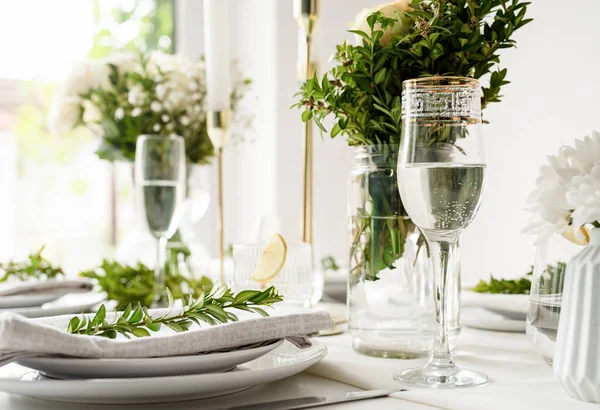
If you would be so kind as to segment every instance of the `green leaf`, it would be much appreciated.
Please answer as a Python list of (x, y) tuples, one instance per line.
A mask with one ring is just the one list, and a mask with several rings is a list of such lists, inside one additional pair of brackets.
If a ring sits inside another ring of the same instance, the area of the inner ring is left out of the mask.
[(150, 335), (149, 331), (145, 329), (140, 327), (135, 327), (137, 328), (133, 328), (132, 331), (133, 335), (137, 337), (146, 337), (150, 336)]
[(356, 34), (362, 37), (368, 41), (370, 41), (370, 36), (366, 33), (364, 31), (358, 30), (348, 30), (348, 32)]
[(314, 116), (313, 119), (315, 123), (316, 123), (320, 130), (326, 133), (327, 131), (325, 127), (323, 125), (318, 117), (319, 116)]
[(254, 297), (261, 294), (261, 292), (260, 291), (252, 290), (246, 290), (238, 293), (234, 299), (234, 304), (241, 304)]
[(131, 324), (139, 322), (142, 319), (143, 313), (141, 304), (138, 303), (138, 305), (134, 312), (131, 315), (127, 320), (127, 322), (131, 323)]
[(338, 123), (336, 123), (332, 129), (330, 134), (331, 138), (333, 138), (338, 135), (341, 131), (341, 129), (339, 125), (339, 121)]
[(305, 122), (309, 121), (312, 117), (313, 119), (313, 111), (309, 109), (306, 109), (302, 114), (302, 121)]
[(387, 70), (386, 68), (383, 68), (375, 74), (374, 80), (376, 84), (379, 84), (383, 82), (384, 81)]
[(155, 332), (159, 331), (161, 327), (161, 324), (159, 323), (148, 323), (150, 324), (146, 324), (146, 327), (152, 331)]

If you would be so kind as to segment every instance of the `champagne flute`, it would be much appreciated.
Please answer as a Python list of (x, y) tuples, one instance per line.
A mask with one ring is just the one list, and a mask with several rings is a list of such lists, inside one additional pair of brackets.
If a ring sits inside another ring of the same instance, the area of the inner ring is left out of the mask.
[(166, 275), (165, 268), (167, 248), (167, 241), (173, 236), (177, 229), (182, 204), (185, 199), (186, 169), (186, 160), (184, 139), (179, 136), (143, 135), (137, 138), (135, 161), (135, 174), (137, 197), (141, 199), (142, 207), (147, 225), (151, 233), (157, 240), (157, 256), (155, 270), (154, 306), (164, 305), (164, 294), (166, 283)]
[(438, 388), (455, 388), (475, 386), (487, 383), (488, 377), (484, 373), (462, 369), (455, 365), (448, 343), (448, 283), (458, 272), (454, 269), (458, 260), (457, 247), (460, 234), (473, 220), (480, 206), (485, 186), (485, 167), (479, 131), (481, 123), (481, 87), (476, 79), (460, 77), (429, 77), (403, 81), (402, 106), (402, 136), (398, 162), (398, 181), (401, 198), (410, 218), (420, 229), (428, 241), (434, 265), (434, 297), (437, 325), (431, 357), (424, 366), (397, 372), (393, 379), (400, 383), (421, 387)]

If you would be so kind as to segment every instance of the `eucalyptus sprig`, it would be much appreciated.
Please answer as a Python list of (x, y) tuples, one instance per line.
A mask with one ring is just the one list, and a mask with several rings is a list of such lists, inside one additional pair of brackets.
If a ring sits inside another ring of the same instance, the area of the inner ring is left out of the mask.
[(57, 278), (55, 277), (65, 275), (62, 269), (54, 266), (47, 260), (41, 256), (44, 249), (44, 245), (36, 252), (29, 255), (26, 261), (18, 262), (10, 261), (4, 264), (0, 264), (0, 270), (3, 274), (0, 278), (0, 282), (5, 282), (10, 278), (15, 278), (22, 281), (30, 279), (35, 279), (39, 280)]
[(180, 313), (171, 315), (174, 304), (174, 299), (167, 288), (167, 297), (169, 301), (169, 309), (164, 315), (157, 317), (152, 317), (147, 308), (138, 303), (136, 307), (129, 305), (109, 323), (106, 319), (106, 306), (101, 305), (94, 317), (90, 319), (85, 315), (72, 317), (66, 331), (74, 334), (100, 336), (115, 339), (119, 333), (127, 338), (136, 337), (146, 337), (159, 330), (164, 325), (177, 332), (187, 331), (194, 323), (199, 324), (203, 322), (213, 325), (223, 323), (238, 321), (238, 317), (229, 310), (236, 309), (260, 314), (265, 317), (270, 315), (261, 307), (267, 307), (284, 299), (273, 286), (263, 291), (246, 290), (240, 292), (236, 295), (225, 285), (214, 286), (208, 294), (201, 294), (196, 299), (191, 295), (182, 298), (182, 309)]

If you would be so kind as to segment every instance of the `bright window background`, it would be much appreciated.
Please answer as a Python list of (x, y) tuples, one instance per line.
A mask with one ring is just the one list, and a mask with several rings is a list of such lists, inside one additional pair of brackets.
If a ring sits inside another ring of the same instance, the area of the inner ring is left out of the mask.
[(146, 51), (158, 48), (171, 53), (173, 47), (173, 0), (21, 0), (0, 3), (0, 36), (3, 40), (3, 58), (0, 64), (0, 181), (4, 199), (0, 202), (0, 260), (22, 257), (42, 245), (47, 244), (46, 255), (71, 272), (92, 266), (111, 253), (111, 188), (114, 180), (116, 204), (120, 238), (127, 233), (133, 210), (131, 202), (131, 175), (126, 164), (111, 165), (97, 159), (94, 152), (99, 141), (85, 129), (78, 129), (64, 135), (51, 135), (46, 128), (46, 116), (53, 93), (60, 81), (64, 80), (75, 63), (86, 58), (99, 59), (117, 50), (127, 49)]

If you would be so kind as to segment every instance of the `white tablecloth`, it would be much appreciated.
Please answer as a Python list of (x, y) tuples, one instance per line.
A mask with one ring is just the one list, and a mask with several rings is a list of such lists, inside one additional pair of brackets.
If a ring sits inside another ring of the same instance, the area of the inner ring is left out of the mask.
[[(533, 349), (524, 334), (489, 332), (465, 328), (458, 340), (456, 359), (461, 366), (484, 371), (493, 379), (487, 386), (456, 391), (440, 391), (420, 389), (397, 393), (392, 397), (324, 407), (328, 410), (385, 410), (389, 409), (412, 410), (444, 409), (449, 410), (535, 410), (573, 410), (598, 409), (599, 405), (579, 402), (569, 397), (556, 382), (551, 369)], [(144, 406), (144, 410), (156, 410), (168, 408), (172, 410), (213, 409), (235, 405), (311, 395), (334, 395), (364, 388), (369, 389), (393, 387), (392, 374), (397, 370), (416, 365), (417, 361), (368, 358), (353, 352), (350, 345), (350, 337), (347, 333), (342, 335), (322, 338), (329, 348), (329, 353), (324, 361), (300, 375), (265, 386), (260, 386), (241, 393), (202, 401)], [(99, 408), (98, 406), (53, 403), (18, 397), (0, 393), (0, 410), (89, 410)], [(102, 410), (137, 409), (141, 406), (102, 406)]]

